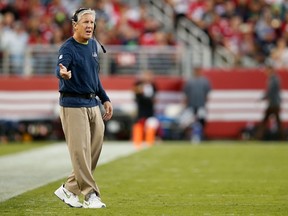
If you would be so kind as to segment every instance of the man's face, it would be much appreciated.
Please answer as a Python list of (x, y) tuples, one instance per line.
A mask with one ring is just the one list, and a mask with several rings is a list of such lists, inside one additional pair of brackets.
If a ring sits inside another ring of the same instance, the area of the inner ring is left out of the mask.
[(91, 14), (84, 14), (80, 19), (75, 25), (75, 29), (74, 34), (76, 40), (82, 43), (84, 43), (88, 41), (93, 35), (94, 25), (94, 16)]

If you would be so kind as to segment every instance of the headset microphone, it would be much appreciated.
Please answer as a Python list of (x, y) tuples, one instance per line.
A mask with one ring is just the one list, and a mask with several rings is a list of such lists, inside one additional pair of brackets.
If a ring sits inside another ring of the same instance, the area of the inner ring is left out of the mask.
[(104, 53), (106, 53), (106, 49), (104, 47), (101, 43), (99, 43)]
[(93, 36), (96, 42), (97, 41), (98, 42), (102, 49), (103, 53), (106, 53), (106, 50), (102, 44), (97, 40), (96, 35), (96, 24), (94, 25)]

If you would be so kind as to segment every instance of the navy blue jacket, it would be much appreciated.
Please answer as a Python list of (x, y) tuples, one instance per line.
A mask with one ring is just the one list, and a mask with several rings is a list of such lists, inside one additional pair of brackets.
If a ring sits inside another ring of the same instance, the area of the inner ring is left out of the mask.
[[(88, 42), (88, 44), (83, 44), (79, 43), (71, 36), (59, 49), (58, 61), (56, 71), (56, 75), (59, 79), (59, 92), (68, 93), (87, 94), (91, 93), (95, 93), (102, 103), (110, 100), (102, 86), (99, 76), (100, 65), (98, 55), (97, 45), (95, 40), (91, 39)], [(91, 107), (99, 105), (97, 98), (88, 99), (75, 97), (60, 97), (59, 102), (60, 105), (66, 107)], [(67, 69), (67, 71), (71, 70), (72, 75), (71, 79), (67, 80), (63, 79), (60, 75), (60, 69), (59, 65), (60, 63), (64, 65)]]

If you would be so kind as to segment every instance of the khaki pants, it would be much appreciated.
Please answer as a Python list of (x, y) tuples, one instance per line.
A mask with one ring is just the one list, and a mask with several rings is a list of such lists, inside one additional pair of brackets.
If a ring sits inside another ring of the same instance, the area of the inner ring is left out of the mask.
[(77, 195), (83, 194), (85, 196), (94, 191), (100, 197), (100, 191), (94, 179), (93, 174), (97, 164), (102, 148), (104, 133), (104, 125), (99, 106), (87, 108), (85, 107), (77, 108), (61, 107), (60, 114), (62, 125), (69, 151), (73, 169), (72, 173), (69, 175), (65, 184), (65, 188)]

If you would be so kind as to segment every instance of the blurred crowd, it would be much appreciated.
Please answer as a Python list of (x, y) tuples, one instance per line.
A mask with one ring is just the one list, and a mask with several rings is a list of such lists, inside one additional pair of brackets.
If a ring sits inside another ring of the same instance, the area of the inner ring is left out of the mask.
[(288, 0), (204, 0), (164, 0), (174, 8), (176, 24), (183, 17), (189, 18), (209, 35), (211, 40), (211, 45), (213, 48), (219, 45), (226, 47), (235, 57), (240, 65), (243, 55), (255, 60), (259, 64), (263, 64), (268, 59), (274, 62), (275, 67), (282, 68), (288, 65), (287, 59), (288, 55), (287, 43), (288, 41)]
[[(14, 64), (21, 62), (21, 55), (29, 44), (60, 44), (72, 34), (71, 18), (74, 11), (80, 7), (85, 7), (95, 9), (97, 14), (97, 26), (96, 30), (98, 40), (105, 45), (176, 45), (174, 30), (167, 32), (161, 23), (148, 13), (147, 1), (143, 0), (136, 4), (131, 5), (128, 0), (73, 0), (1, 0), (0, 5), (0, 52), (8, 51), (13, 57)], [(226, 47), (233, 54), (240, 64), (243, 56), (247, 56), (261, 64), (268, 58), (273, 60), (276, 67), (285, 67), (288, 63), (287, 59), (288, 53), (287, 45), (288, 37), (288, 0), (170, 0), (161, 0), (174, 11), (175, 29), (181, 18), (188, 18), (207, 33), (211, 39), (211, 47), (215, 49), (219, 45)]]
[(127, 1), (119, 0), (25, 0), (6, 0), (0, 2), (0, 30), (1, 50), (8, 50), (13, 53), (21, 53), (28, 44), (59, 44), (72, 35), (71, 17), (74, 11), (80, 7), (92, 8), (96, 10), (97, 18), (97, 37), (99, 41), (104, 44), (115, 45), (153, 45), (161, 44), (168, 45), (174, 43), (169, 33), (162, 31), (161, 24), (152, 17), (148, 15), (146, 4), (139, 4), (133, 8)]
[(13, 73), (19, 74), (23, 73), (24, 57), (24, 53), (28, 46), (34, 44), (49, 45), (58, 45), (72, 35), (71, 17), (73, 16), (74, 11), (81, 7), (90, 8), (96, 10), (96, 21), (97, 25), (96, 30), (97, 40), (106, 45), (124, 45), (128, 46), (139, 45), (174, 45), (175, 41), (171, 32), (164, 31), (163, 25), (149, 14), (146, 1), (131, 4), (131, 1), (119, 0), (19, 0), (4, 0), (0, 2), (0, 54), (9, 53), (10, 62), (13, 67)]

